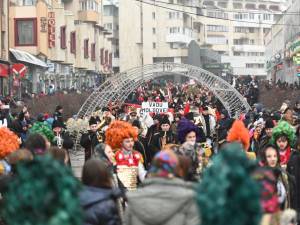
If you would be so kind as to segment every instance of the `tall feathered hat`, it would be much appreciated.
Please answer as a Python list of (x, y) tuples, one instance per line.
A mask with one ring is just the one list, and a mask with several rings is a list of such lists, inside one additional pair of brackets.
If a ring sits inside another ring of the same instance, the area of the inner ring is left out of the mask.
[(123, 121), (119, 121), (117, 120), (112, 122), (106, 131), (105, 136), (106, 144), (107, 144), (113, 148), (111, 149), (116, 149), (120, 148), (124, 139), (128, 138), (132, 138), (136, 141), (137, 140), (138, 132), (130, 123)]
[(20, 144), (18, 136), (16, 135), (6, 127), (1, 127), (0, 130), (0, 159), (2, 159), (11, 153), (17, 150), (18, 149)]
[(51, 143), (52, 141), (55, 136), (53, 132), (49, 126), (43, 122), (35, 122), (33, 126), (29, 131), (30, 134), (37, 133), (41, 134), (42, 135), (47, 138)]
[(12, 225), (18, 225), (22, 224), (33, 225), (52, 225), (56, 224), (73, 225), (82, 225), (82, 214), (79, 205), (78, 192), (80, 189), (80, 184), (72, 174), (71, 170), (49, 156), (36, 157), (33, 161), (19, 162), (16, 168), (16, 175), (12, 181), (8, 184), (8, 189), (4, 196), (5, 205), (3, 211), (3, 216), (6, 223)]
[(180, 142), (180, 143), (184, 143), (185, 142), (185, 138), (187, 134), (193, 131), (196, 133), (196, 137), (198, 142), (200, 138), (200, 131), (198, 127), (190, 121), (187, 119), (184, 118), (180, 120), (177, 127), (177, 131), (178, 139)]
[(261, 217), (260, 196), (260, 189), (258, 184), (251, 176), (251, 174), (254, 170), (255, 166), (253, 161), (247, 159), (245, 152), (241, 150), (241, 145), (234, 143), (226, 145), (214, 159), (212, 165), (204, 171), (202, 182), (199, 185), (197, 191), (197, 204), (198, 202), (200, 216), (204, 225), (223, 225), (226, 219), (226, 224), (235, 225), (259, 225)]
[(271, 143), (276, 144), (276, 141), (279, 137), (284, 136), (288, 139), (288, 142), (292, 147), (295, 143), (296, 137), (295, 132), (296, 132), (295, 130), (288, 122), (281, 120), (276, 127), (273, 128)]
[(230, 142), (240, 142), (243, 146), (246, 151), (249, 149), (250, 143), (250, 139), (249, 130), (245, 127), (244, 123), (240, 120), (235, 120), (227, 136), (227, 141)]

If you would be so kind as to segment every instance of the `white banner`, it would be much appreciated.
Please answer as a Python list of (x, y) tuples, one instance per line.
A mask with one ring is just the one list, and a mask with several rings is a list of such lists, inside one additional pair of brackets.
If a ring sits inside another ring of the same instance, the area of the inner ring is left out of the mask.
[(142, 102), (142, 109), (140, 111), (141, 114), (150, 113), (154, 113), (158, 114), (163, 113), (167, 113), (168, 111), (168, 102)]

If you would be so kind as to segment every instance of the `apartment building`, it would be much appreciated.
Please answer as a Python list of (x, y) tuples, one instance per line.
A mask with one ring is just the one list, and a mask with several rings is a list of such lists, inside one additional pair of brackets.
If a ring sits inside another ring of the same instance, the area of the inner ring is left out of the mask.
[[(200, 45), (210, 45), (212, 49), (216, 51), (222, 55), (221, 62), (231, 64), (234, 75), (247, 75), (266, 76), (265, 65), (265, 55), (264, 36), (270, 29), (276, 18), (285, 8), (285, 0), (270, 0), (263, 1), (253, 0), (249, 1), (239, 0), (204, 0), (200, 1), (184, 0), (164, 0), (157, 2), (149, 0), (138, 1), (136, 0), (122, 0), (119, 5), (120, 29), (120, 67), (121, 71), (137, 66), (152, 63), (164, 61), (185, 63), (187, 55), (187, 46), (193, 39)], [(126, 20), (126, 24), (121, 22)], [(136, 57), (126, 57), (129, 55)]]
[(279, 79), (281, 82), (294, 83), (299, 83), (300, 71), (300, 16), (300, 1), (292, 0), (291, 4), (283, 15), (276, 22), (272, 27), (269, 33), (265, 35), (266, 51), (266, 61), (267, 67), (268, 79), (272, 79), (276, 83)]
[(0, 39), (0, 95), (8, 95), (9, 91), (9, 82), (8, 78), (9, 72), (8, 51), (8, 15), (7, 11), (8, 7), (8, 0), (3, 0), (1, 1), (0, 2), (0, 14), (1, 12), (0, 19), (0, 32), (1, 30)]
[(12, 62), (20, 62), (25, 64), (28, 70), (26, 76), (21, 80), (22, 84), (23, 92), (39, 93), (41, 91), (47, 92), (49, 85), (53, 86), (57, 89), (67, 89), (72, 88), (79, 89), (83, 87), (91, 87), (100, 82), (104, 74), (111, 73), (111, 61), (109, 57), (111, 50), (111, 43), (106, 37), (102, 21), (102, 5), (100, 0), (71, 0), (67, 1), (57, 0), (11, 0), (9, 11), (9, 28), (11, 32), (9, 34), (11, 58)]
[(112, 46), (112, 52), (111, 50), (112, 58), (112, 68), (115, 73), (119, 72), (120, 71), (119, 66), (119, 10), (118, 3), (117, 1), (109, 0), (104, 0), (103, 5), (103, 25), (109, 41), (110, 39)]

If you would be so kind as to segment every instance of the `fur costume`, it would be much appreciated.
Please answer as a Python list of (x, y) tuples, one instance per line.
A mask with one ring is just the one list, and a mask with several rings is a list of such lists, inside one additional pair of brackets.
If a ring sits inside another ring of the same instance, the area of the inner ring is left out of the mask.
[(73, 175), (70, 169), (66, 167), (48, 155), (37, 157), (32, 161), (21, 162), (17, 164), (15, 177), (9, 182), (7, 192), (4, 193), (4, 199), (5, 203), (3, 211), (3, 216), (6, 223), (12, 225), (19, 225), (23, 224), (32, 225), (79, 225), (83, 224), (81, 210), (79, 206), (78, 192), (80, 191), (80, 184)]
[(243, 146), (246, 151), (249, 149), (250, 143), (250, 139), (249, 130), (245, 127), (244, 123), (240, 120), (236, 120), (233, 124), (231, 128), (228, 133), (227, 137), (227, 141), (230, 142), (238, 142), (242, 143)]
[(276, 141), (279, 137), (283, 136), (287, 137), (289, 145), (292, 147), (294, 146), (296, 138), (295, 134), (295, 130), (294, 129), (288, 122), (281, 120), (276, 127), (273, 128), (271, 143), (272, 141), (272, 144), (276, 145)]
[(178, 139), (180, 142), (180, 143), (184, 143), (187, 134), (193, 131), (196, 133), (196, 139), (198, 143), (200, 139), (200, 131), (198, 127), (194, 124), (188, 120), (184, 118), (180, 120), (177, 127), (177, 131)]
[(138, 132), (132, 125), (127, 122), (121, 121), (113, 121), (110, 125), (106, 131), (105, 136), (106, 144), (108, 144), (114, 150), (121, 148), (122, 143), (124, 139), (129, 138), (133, 138), (135, 142), (136, 141), (138, 136)]
[(47, 138), (49, 142), (52, 142), (54, 137), (56, 136), (54, 134), (50, 127), (43, 122), (36, 121), (38, 122), (35, 122), (33, 126), (29, 131), (30, 134), (37, 133), (41, 134), (42, 135)]
[(258, 225), (261, 218), (260, 193), (260, 189), (258, 184), (251, 176), (251, 174), (255, 168), (255, 163), (252, 161), (247, 159), (246, 155), (242, 149), (240, 144), (234, 143), (227, 144), (213, 160), (212, 165), (204, 171), (202, 182), (198, 184), (197, 197), (197, 202), (199, 207), (199, 211), (201, 219), (201, 224), (206, 225), (222, 225), (226, 224), (231, 225)]
[(1, 127), (0, 130), (0, 159), (2, 159), (11, 153), (17, 150), (18, 149), (20, 144), (18, 136), (16, 135), (6, 127)]

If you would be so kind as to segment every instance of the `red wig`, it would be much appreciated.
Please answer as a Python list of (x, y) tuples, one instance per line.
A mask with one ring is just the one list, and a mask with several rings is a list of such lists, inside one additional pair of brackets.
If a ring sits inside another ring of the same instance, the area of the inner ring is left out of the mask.
[(120, 148), (124, 139), (129, 138), (133, 138), (135, 142), (136, 141), (138, 136), (138, 132), (130, 123), (122, 121), (117, 120), (112, 122), (106, 131), (105, 136), (106, 144), (107, 144), (114, 150)]
[(249, 130), (245, 127), (244, 123), (240, 120), (236, 120), (233, 124), (231, 129), (230, 129), (227, 137), (227, 141), (230, 142), (234, 142), (236, 141), (241, 142), (245, 150), (248, 151), (248, 150), (250, 146), (250, 139)]

